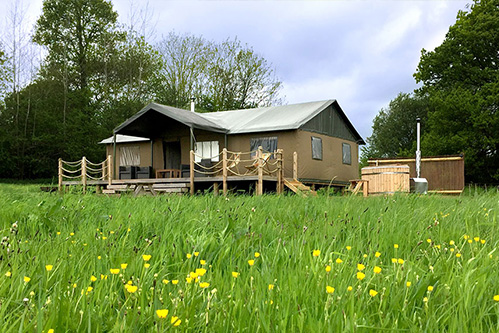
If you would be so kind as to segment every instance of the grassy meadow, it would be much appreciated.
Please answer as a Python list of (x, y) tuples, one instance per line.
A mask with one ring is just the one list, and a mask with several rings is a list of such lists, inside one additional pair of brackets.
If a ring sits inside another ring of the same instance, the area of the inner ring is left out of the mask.
[(499, 223), (498, 219), (499, 195), (496, 191), (479, 194), (471, 193), (458, 197), (403, 195), (367, 198), (346, 196), (322, 196), (304, 199), (294, 195), (251, 197), (247, 196), (214, 197), (210, 196), (111, 197), (71, 193), (63, 196), (40, 192), (38, 186), (3, 184), (0, 188), (0, 324), (1, 332), (109, 332), (160, 332), (171, 331), (206, 332), (321, 332), (395, 330), (438, 332), (481, 331), (499, 331)]

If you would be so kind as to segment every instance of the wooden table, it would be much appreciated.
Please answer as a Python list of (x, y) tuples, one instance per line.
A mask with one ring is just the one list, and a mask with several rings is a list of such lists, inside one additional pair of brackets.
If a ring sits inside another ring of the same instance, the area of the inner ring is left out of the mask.
[(156, 178), (180, 178), (181, 170), (179, 169), (160, 169), (156, 170)]

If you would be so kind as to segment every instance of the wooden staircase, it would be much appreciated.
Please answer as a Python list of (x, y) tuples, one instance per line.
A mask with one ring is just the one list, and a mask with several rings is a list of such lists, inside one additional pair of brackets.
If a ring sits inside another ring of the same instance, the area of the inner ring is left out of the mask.
[(316, 191), (312, 190), (310, 187), (305, 185), (299, 181), (295, 179), (288, 178), (284, 178), (284, 185), (297, 194), (303, 196), (301, 197), (305, 197), (316, 196), (317, 195)]

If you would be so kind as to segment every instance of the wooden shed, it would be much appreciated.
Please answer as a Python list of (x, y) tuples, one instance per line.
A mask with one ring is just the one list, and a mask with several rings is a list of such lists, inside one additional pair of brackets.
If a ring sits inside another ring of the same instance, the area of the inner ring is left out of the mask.
[[(429, 192), (452, 194), (457, 194), (461, 193), (465, 186), (464, 167), (464, 155), (448, 155), (446, 156), (432, 156), (422, 157), (421, 162), (421, 177), (427, 179)], [(410, 170), (410, 178), (416, 177), (415, 158), (380, 158), (367, 160), (370, 167), (391, 165), (395, 164), (404, 165), (408, 165)]]

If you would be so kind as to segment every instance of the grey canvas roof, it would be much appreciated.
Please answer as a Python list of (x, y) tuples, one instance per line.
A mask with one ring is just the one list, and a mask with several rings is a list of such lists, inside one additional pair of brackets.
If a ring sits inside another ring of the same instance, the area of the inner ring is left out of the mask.
[(344, 120), (346, 125), (352, 132), (359, 143), (364, 143), (364, 141), (355, 129), (335, 99), (321, 101), (287, 105), (266, 107), (250, 109), (226, 111), (207, 113), (198, 113), (159, 104), (155, 103), (151, 103), (115, 129), (115, 133), (123, 133), (127, 134), (127, 127), (135, 121), (149, 112), (154, 111), (173, 119), (190, 127), (215, 132), (230, 134), (235, 134), (290, 130), (298, 129), (324, 110), (328, 107), (334, 104), (335, 108)]

